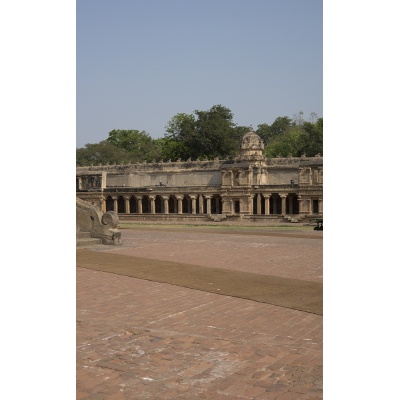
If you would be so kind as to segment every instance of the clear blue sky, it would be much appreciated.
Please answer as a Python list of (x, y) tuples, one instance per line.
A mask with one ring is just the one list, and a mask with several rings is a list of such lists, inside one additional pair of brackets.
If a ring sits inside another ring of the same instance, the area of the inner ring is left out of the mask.
[(323, 35), (322, 30), (322, 0), (87, 0), (78, 0), (76, 9), (77, 27), (77, 147), (105, 140), (112, 129), (131, 129), (146, 130), (153, 138), (164, 137), (166, 123), (177, 113), (191, 113), (195, 110), (207, 110), (216, 104), (221, 104), (231, 110), (238, 125), (251, 125), (255, 128), (262, 123), (272, 123), (276, 117), (286, 115), (290, 117), (302, 110), (306, 119), (312, 111), (322, 116), (323, 83), (322, 70)]

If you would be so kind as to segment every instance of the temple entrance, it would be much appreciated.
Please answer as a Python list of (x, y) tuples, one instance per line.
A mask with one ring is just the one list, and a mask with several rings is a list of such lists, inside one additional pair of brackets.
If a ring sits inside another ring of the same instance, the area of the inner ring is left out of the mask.
[(239, 200), (235, 200), (234, 203), (234, 212), (238, 214), (240, 213), (240, 202)]
[(123, 197), (119, 195), (117, 203), (118, 205), (118, 213), (125, 213), (125, 202)]
[(130, 207), (130, 213), (135, 213), (139, 212), (137, 210), (137, 202), (135, 197), (131, 197), (129, 201)]
[(222, 210), (222, 201), (220, 195), (213, 195), (212, 199), (211, 200), (211, 214), (221, 214)]
[(282, 200), (278, 194), (272, 194), (270, 198), (270, 214), (282, 214)]
[(142, 212), (145, 213), (150, 213), (150, 201), (148, 196), (143, 196), (142, 203)]
[(191, 202), (190, 198), (186, 195), (185, 195), (182, 201), (182, 212), (185, 213), (189, 213), (190, 211), (191, 206)]
[(288, 215), (295, 214), (299, 214), (299, 205), (298, 196), (295, 194), (292, 193), (288, 195), (286, 201), (286, 214), (290, 214)]
[(177, 201), (175, 197), (173, 196), (171, 196), (168, 201), (168, 212), (171, 213), (177, 213)]
[(106, 211), (114, 211), (114, 202), (111, 196), (108, 196), (106, 200)]
[(318, 199), (313, 199), (312, 202), (312, 213), (314, 214), (318, 214), (319, 210), (318, 209), (319, 203)]
[(164, 206), (163, 202), (163, 198), (162, 200), (161, 196), (157, 195), (155, 199), (155, 213), (163, 213)]

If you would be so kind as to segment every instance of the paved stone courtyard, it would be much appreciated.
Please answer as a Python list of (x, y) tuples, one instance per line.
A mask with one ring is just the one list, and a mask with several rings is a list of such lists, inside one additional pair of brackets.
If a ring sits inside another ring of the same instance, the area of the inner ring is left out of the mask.
[[(322, 316), (257, 302), (82, 268), (77, 266), (77, 399), (216, 399), (277, 399), (322, 399)], [(91, 250), (230, 269), (322, 282), (322, 231), (302, 230), (300, 235), (295, 231), (261, 230), (249, 234), (243, 230), (224, 234), (216, 230), (178, 229), (123, 229), (123, 246), (95, 246)]]

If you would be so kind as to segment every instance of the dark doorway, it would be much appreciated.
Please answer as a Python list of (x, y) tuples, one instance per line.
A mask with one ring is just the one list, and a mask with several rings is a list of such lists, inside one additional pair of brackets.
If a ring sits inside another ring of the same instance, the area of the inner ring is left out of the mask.
[(121, 196), (119, 196), (118, 199), (118, 213), (125, 213), (125, 202), (123, 197)]
[(235, 213), (240, 213), (240, 202), (239, 200), (235, 200), (234, 205)]
[(113, 211), (114, 209), (114, 202), (111, 196), (108, 196), (106, 200), (106, 211)]
[(318, 214), (318, 207), (319, 203), (318, 199), (313, 199), (313, 214)]

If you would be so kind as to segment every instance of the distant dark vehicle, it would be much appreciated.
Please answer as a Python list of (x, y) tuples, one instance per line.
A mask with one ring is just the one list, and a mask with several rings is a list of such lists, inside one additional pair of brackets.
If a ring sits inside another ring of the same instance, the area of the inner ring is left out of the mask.
[(317, 224), (318, 225), (313, 228), (314, 230), (318, 230), (322, 231), (323, 229), (323, 219), (319, 218), (315, 218), (311, 220), (315, 221)]

